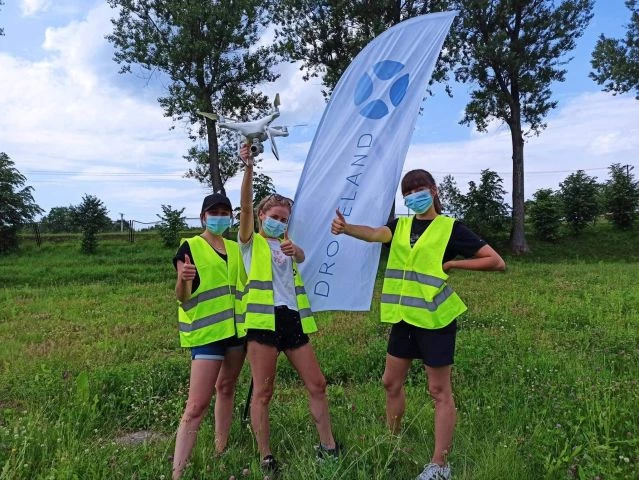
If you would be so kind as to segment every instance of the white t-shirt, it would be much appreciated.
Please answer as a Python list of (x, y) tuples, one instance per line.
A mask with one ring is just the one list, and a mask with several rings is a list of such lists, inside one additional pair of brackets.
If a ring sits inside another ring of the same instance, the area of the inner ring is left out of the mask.
[[(285, 255), (281, 250), (279, 240), (275, 239), (266, 238), (268, 244), (271, 250), (273, 284), (274, 298), (274, 306), (278, 306), (283, 305), (292, 310), (298, 311), (295, 289), (292, 258)], [(246, 243), (242, 243), (238, 235), (238, 242), (241, 252), (245, 269), (248, 276), (251, 266), (253, 239), (255, 234), (251, 236), (250, 240)]]

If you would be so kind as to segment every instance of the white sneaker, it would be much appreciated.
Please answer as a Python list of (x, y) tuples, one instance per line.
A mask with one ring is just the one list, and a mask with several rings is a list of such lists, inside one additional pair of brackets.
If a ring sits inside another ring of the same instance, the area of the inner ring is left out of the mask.
[(417, 478), (416, 480), (451, 480), (451, 474), (450, 465), (445, 463), (444, 467), (434, 463), (429, 463), (424, 466), (424, 470), (422, 472)]

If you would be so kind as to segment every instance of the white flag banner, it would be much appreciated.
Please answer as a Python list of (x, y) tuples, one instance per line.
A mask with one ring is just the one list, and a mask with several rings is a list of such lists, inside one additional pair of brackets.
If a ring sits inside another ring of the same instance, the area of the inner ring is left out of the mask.
[(416, 17), (392, 27), (371, 41), (357, 56), (345, 71), (333, 92), (319, 125), (307, 157), (296, 193), (289, 235), (305, 251), (306, 259), (300, 267), (313, 311), (338, 310), (369, 310), (379, 259), (381, 245), (368, 243), (343, 235), (331, 235), (330, 226), (338, 207), (349, 223), (379, 226), (386, 224), (400, 179), (406, 155), (426, 89), (444, 41), (457, 12), (444, 12)]

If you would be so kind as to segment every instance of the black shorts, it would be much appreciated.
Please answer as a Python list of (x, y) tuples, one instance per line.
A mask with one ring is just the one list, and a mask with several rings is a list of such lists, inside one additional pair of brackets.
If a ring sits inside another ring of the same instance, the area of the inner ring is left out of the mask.
[(448, 325), (439, 329), (427, 329), (414, 326), (403, 321), (393, 324), (389, 337), (387, 353), (395, 357), (410, 359), (421, 359), (426, 366), (433, 367), (440, 367), (454, 364), (454, 356), (457, 325), (456, 319)]
[(309, 339), (308, 335), (303, 332), (300, 315), (298, 311), (292, 310), (285, 306), (275, 306), (275, 331), (258, 329), (248, 329), (246, 337), (247, 341), (255, 341), (262, 344), (276, 347), (278, 351), (281, 351), (298, 348), (308, 343)]

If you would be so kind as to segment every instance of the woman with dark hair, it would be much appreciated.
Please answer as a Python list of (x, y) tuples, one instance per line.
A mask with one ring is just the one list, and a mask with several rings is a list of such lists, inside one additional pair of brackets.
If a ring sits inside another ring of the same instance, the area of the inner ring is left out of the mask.
[(348, 224), (338, 209), (331, 228), (333, 234), (344, 234), (369, 242), (381, 242), (390, 248), (381, 299), (380, 321), (392, 324), (389, 337), (383, 382), (386, 392), (386, 414), (388, 427), (394, 433), (399, 433), (405, 408), (404, 384), (413, 359), (419, 359), (424, 363), (429, 392), (435, 407), (435, 444), (431, 462), (425, 465), (417, 480), (448, 480), (451, 474), (447, 456), (451, 448), (456, 418), (456, 411), (452, 393), (451, 374), (454, 356), (457, 325), (456, 319), (467, 307), (446, 282), (449, 272), (454, 269), (492, 271), (505, 269), (505, 264), (499, 254), (465, 226), (452, 218), (441, 215), (441, 206), (435, 181), (429, 172), (420, 169), (408, 172), (401, 181), (401, 188), (406, 206), (416, 213), (412, 216), (398, 218), (381, 227)]
[(178, 321), (181, 347), (190, 347), (192, 357), (188, 400), (177, 431), (173, 463), (173, 480), (181, 477), (195, 442), (201, 422), (215, 392), (215, 451), (220, 454), (226, 447), (231, 424), (235, 386), (245, 358), (245, 341), (237, 337), (235, 324), (236, 298), (236, 288), (242, 289), (244, 274), (240, 252), (236, 242), (225, 239), (222, 235), (230, 226), (232, 211), (230, 200), (224, 195), (217, 193), (204, 197), (200, 217), (204, 230), (201, 234), (183, 240), (173, 260), (177, 273), (175, 292), (178, 303)]

